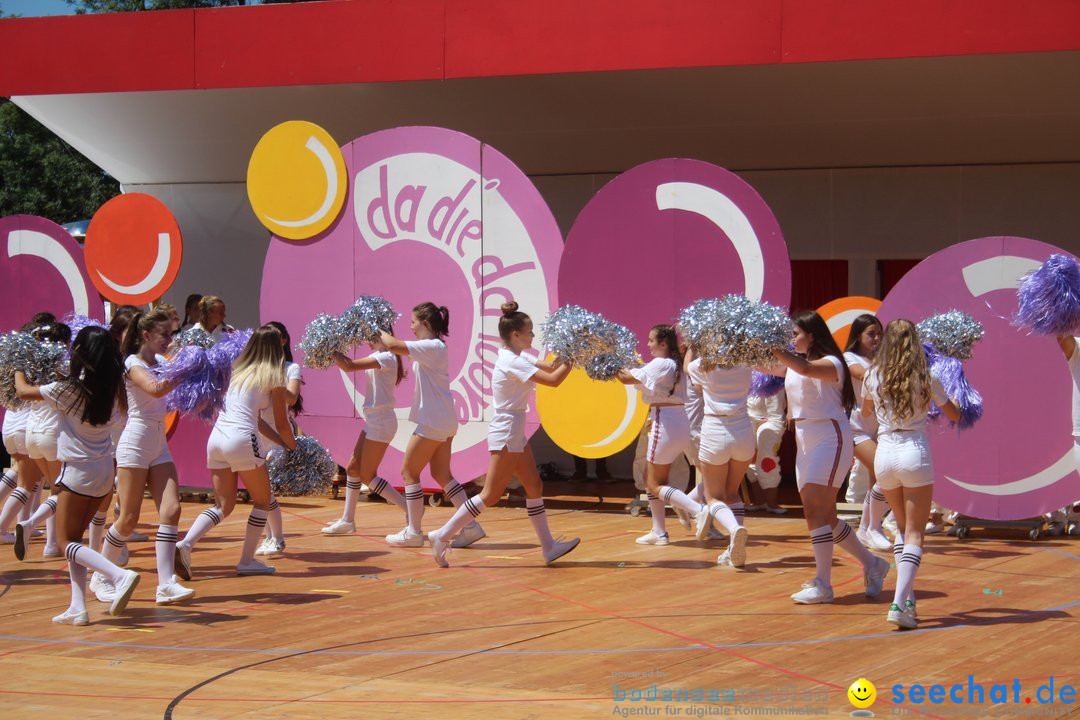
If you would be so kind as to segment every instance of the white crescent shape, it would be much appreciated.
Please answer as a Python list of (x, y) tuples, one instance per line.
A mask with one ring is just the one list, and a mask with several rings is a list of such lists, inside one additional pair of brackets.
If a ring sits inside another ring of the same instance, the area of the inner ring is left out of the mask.
[(98, 270), (98, 276), (113, 290), (123, 294), (136, 295), (144, 293), (154, 288), (165, 277), (171, 257), (170, 235), (166, 233), (158, 233), (158, 250), (154, 265), (146, 277), (136, 284), (126, 286), (115, 283)]
[(856, 318), (863, 314), (868, 314), (875, 315), (876, 313), (863, 309), (853, 309), (844, 311), (835, 315), (826, 321), (827, 326), (831, 334), (840, 329), (851, 325)]
[(1078, 469), (1071, 448), (1062, 458), (1049, 467), (1031, 476), (1007, 483), (996, 485), (980, 485), (963, 482), (946, 475), (945, 479), (960, 487), (969, 491), (985, 495), (998, 496), (1008, 496), (1031, 492), (1047, 487), (1063, 479), (1071, 473)]
[(598, 442), (591, 444), (583, 445), (583, 447), (600, 447), (614, 441), (624, 433), (628, 428), (635, 414), (636, 406), (637, 390), (631, 385), (624, 386), (626, 393), (626, 404), (624, 416), (618, 427), (608, 436)]
[(721, 229), (729, 237), (741, 260), (745, 281), (745, 294), (750, 300), (761, 301), (764, 289), (764, 263), (760, 243), (749, 220), (737, 205), (722, 193), (712, 188), (695, 183), (683, 182), (659, 184), (656, 189), (656, 202), (659, 210), (677, 209), (695, 213), (704, 217)]
[(74, 312), (87, 316), (89, 309), (89, 299), (84, 278), (75, 260), (59, 241), (45, 234), (31, 230), (14, 230), (9, 233), (7, 250), (8, 256), (12, 258), (21, 255), (28, 255), (42, 258), (51, 264), (65, 281), (72, 298)]
[(1023, 275), (1038, 269), (1041, 265), (1040, 261), (1023, 257), (1002, 255), (990, 258), (970, 264), (962, 269), (964, 281), (973, 296), (977, 297), (995, 290), (1018, 288)]
[(311, 215), (304, 219), (293, 221), (277, 219), (264, 215), (267, 221), (286, 227), (302, 227), (321, 221), (332, 207), (336, 195), (338, 178), (337, 171), (332, 156), (325, 146), (314, 136), (310, 136), (305, 144), (305, 148), (313, 153), (321, 163), (327, 180), (326, 193), (322, 205)]

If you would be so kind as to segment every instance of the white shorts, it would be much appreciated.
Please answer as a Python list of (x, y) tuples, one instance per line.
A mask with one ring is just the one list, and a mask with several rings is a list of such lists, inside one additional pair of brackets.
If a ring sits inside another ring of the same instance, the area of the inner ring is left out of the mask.
[(93, 498), (101, 498), (113, 491), (115, 476), (112, 457), (89, 462), (64, 462), (57, 483), (75, 494)]
[(876, 437), (857, 430), (853, 430), (853, 446), (857, 446), (868, 441), (876, 441)]
[(488, 449), (492, 452), (497, 452), (506, 449), (513, 453), (523, 453), (527, 441), (525, 429), (526, 414), (522, 412), (517, 413), (497, 412), (489, 425), (488, 436)]
[(147, 423), (129, 418), (117, 443), (116, 460), (117, 467), (146, 469), (162, 464), (174, 462), (167, 441), (164, 423)]
[(670, 465), (689, 448), (691, 439), (689, 420), (682, 405), (672, 406), (653, 406), (650, 411), (652, 418), (652, 426), (649, 436), (646, 458), (648, 462), (658, 465)]
[(795, 427), (797, 448), (796, 461), (796, 475), (797, 485), (800, 490), (807, 484), (818, 484), (839, 488), (851, 466), (853, 454), (852, 434), (849, 423), (830, 419), (817, 420), (797, 420)]
[(932, 485), (934, 478), (929, 439), (925, 432), (891, 432), (879, 436), (874, 466), (878, 486), (885, 490), (894, 490), (901, 487), (910, 488)]
[(11, 433), (7, 433), (3, 434), (3, 441), (5, 448), (10, 455), (27, 455), (26, 436), (24, 429)]
[(235, 436), (224, 432), (215, 426), (210, 435), (207, 446), (207, 467), (212, 470), (219, 469), (229, 469), (236, 472), (251, 470), (265, 464), (265, 459), (261, 450), (258, 432), (252, 432)]
[(367, 439), (376, 442), (389, 444), (397, 433), (398, 421), (396, 413), (392, 407), (383, 409), (368, 409), (365, 413), (365, 424), (364, 431)]
[(417, 425), (414, 434), (426, 439), (442, 442), (452, 438), (456, 435), (456, 427), (452, 430), (438, 428), (428, 425)]
[(52, 462), (57, 462), (57, 434), (49, 432), (32, 432), (28, 431), (25, 435), (26, 454), (32, 459), (42, 459)]
[(733, 460), (747, 462), (753, 459), (756, 451), (756, 439), (752, 422), (746, 413), (726, 416), (706, 415), (702, 424), (699, 460), (710, 465), (723, 465)]

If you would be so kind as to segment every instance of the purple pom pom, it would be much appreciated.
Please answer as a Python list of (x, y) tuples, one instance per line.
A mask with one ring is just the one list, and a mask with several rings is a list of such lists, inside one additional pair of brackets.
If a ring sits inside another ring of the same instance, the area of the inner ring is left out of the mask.
[(775, 395), (784, 388), (785, 378), (754, 370), (752, 373), (752, 378), (749, 395), (753, 397), (766, 398)]
[(1036, 270), (1023, 278), (1018, 289), (1018, 310), (1016, 316), (1016, 323), (1028, 327), (1037, 334), (1056, 336), (1061, 335), (1074, 335), (1080, 328), (1080, 267), (1072, 257), (1061, 254), (1053, 254)]
[(180, 383), (167, 395), (167, 407), (187, 415), (195, 415), (206, 421), (213, 421), (214, 414), (222, 408), (231, 375), (231, 367), (246, 345), (252, 334), (252, 330), (241, 330), (224, 335), (220, 341), (211, 348), (204, 348), (197, 345), (189, 345), (182, 348), (167, 362), (159, 366), (158, 375), (164, 379), (180, 379)]
[[(928, 363), (930, 374), (940, 382), (949, 398), (957, 405), (960, 411), (960, 419), (954, 424), (961, 429), (970, 429), (983, 415), (983, 402), (981, 394), (970, 385), (965, 375), (962, 362), (958, 359), (935, 353), (929, 345), (924, 345)], [(931, 419), (938, 419), (941, 415), (941, 410), (936, 404), (932, 403), (928, 414)]]
[(87, 326), (106, 327), (104, 324), (87, 316), (71, 311), (62, 318), (61, 322), (70, 328), (71, 336), (73, 341), (80, 331)]

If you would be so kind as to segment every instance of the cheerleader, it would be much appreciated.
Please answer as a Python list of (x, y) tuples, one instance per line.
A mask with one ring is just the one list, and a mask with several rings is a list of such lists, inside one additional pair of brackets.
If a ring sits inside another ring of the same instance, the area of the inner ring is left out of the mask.
[(194, 293), (188, 295), (185, 301), (185, 314), (179, 329), (181, 332), (194, 326), (199, 320), (199, 303), (203, 296), (198, 293)]
[(649, 434), (645, 480), (653, 529), (635, 540), (639, 545), (668, 545), (670, 541), (665, 525), (666, 503), (698, 516), (703, 506), (692, 500), (682, 491), (667, 485), (672, 463), (689, 448), (691, 440), (690, 423), (685, 410), (687, 396), (682, 354), (678, 347), (675, 329), (670, 325), (656, 325), (649, 332), (648, 347), (653, 359), (643, 367), (618, 372), (617, 379), (625, 384), (637, 386), (645, 403), (649, 404), (652, 417), (652, 428)]
[(856, 539), (849, 526), (836, 516), (836, 497), (852, 458), (852, 435), (848, 417), (854, 401), (854, 393), (846, 363), (825, 322), (816, 312), (806, 311), (793, 316), (795, 355), (783, 349), (774, 349), (776, 360), (785, 367), (775, 373), (784, 375), (789, 414), (795, 425), (797, 449), (796, 477), (815, 556), (816, 577), (791, 596), (794, 602), (803, 604), (832, 603), (831, 569), (834, 543), (840, 545), (864, 565), (865, 596), (874, 597), (879, 594), (890, 565), (884, 559), (874, 556)]
[[(102, 554), (111, 562), (118, 562), (126, 550), (129, 539), (139, 520), (144, 493), (148, 488), (158, 510), (159, 523), (155, 541), (156, 564), (158, 579), (155, 601), (159, 606), (190, 600), (196, 592), (178, 583), (174, 561), (179, 519), (181, 512), (177, 472), (167, 443), (165, 427), (166, 405), (164, 397), (177, 383), (155, 380), (151, 370), (164, 360), (163, 355), (172, 338), (173, 326), (167, 312), (157, 309), (146, 314), (137, 313), (131, 317), (121, 348), (121, 354), (124, 358), (127, 418), (116, 448), (116, 461), (118, 484), (119, 516), (106, 533)], [(90, 587), (100, 601), (111, 602), (116, 591), (107, 578), (96, 573), (91, 578)]]
[(139, 573), (122, 569), (91, 548), (81, 544), (83, 533), (104, 498), (111, 493), (114, 480), (112, 425), (120, 419), (116, 409), (124, 406), (123, 364), (117, 347), (105, 329), (89, 325), (80, 331), (72, 347), (69, 375), (66, 379), (39, 387), (28, 384), (22, 371), (15, 372), (16, 393), (22, 400), (46, 400), (60, 411), (57, 455), (63, 466), (58, 482), (61, 491), (57, 499), (56, 527), (59, 538), (67, 544), (65, 549), (71, 582), (71, 602), (68, 609), (52, 619), (57, 624), (85, 625), (89, 622), (85, 599), (86, 569), (101, 573), (116, 588), (108, 613), (116, 616), (124, 610), (140, 579)]
[(394, 389), (406, 377), (401, 356), (390, 352), (380, 339), (370, 343), (373, 352), (363, 359), (351, 359), (337, 353), (335, 361), (342, 372), (364, 371), (366, 379), (363, 409), (365, 423), (352, 452), (346, 469), (347, 481), (343, 515), (320, 530), (324, 535), (342, 535), (355, 533), (355, 508), (362, 487), (366, 485), (375, 493), (394, 504), (407, 514), (406, 499), (383, 478), (377, 476), (377, 471), (389, 445), (396, 433), (398, 425), (394, 401)]
[[(46, 542), (43, 554), (44, 559), (61, 557), (56, 538), (54, 517), (59, 489), (56, 482), (62, 466), (56, 456), (59, 427), (59, 415), (55, 407), (45, 401), (31, 402), (31, 409), (27, 420), (26, 435), (27, 453), (51, 488), (51, 497), (37, 507), (28, 519), (20, 522), (25, 526), (21, 532), (16, 528), (15, 556), (20, 560), (24, 559), (35, 526), (44, 520), (46, 524)], [(35, 328), (33, 335), (40, 341), (62, 343), (65, 347), (70, 344), (71, 337), (70, 328), (62, 323), (52, 323)]]
[(855, 406), (849, 418), (853, 434), (854, 453), (856, 460), (866, 471), (869, 476), (868, 488), (863, 495), (863, 510), (856, 536), (863, 545), (875, 550), (889, 550), (893, 546), (884, 534), (881, 525), (886, 506), (885, 497), (876, 486), (876, 477), (874, 473), (874, 456), (876, 451), (877, 421), (874, 416), (866, 417), (861, 412), (863, 397), (863, 380), (881, 344), (882, 328), (880, 321), (872, 314), (866, 313), (858, 316), (852, 323), (844, 356), (850, 372), (855, 398)]
[(961, 416), (958, 407), (948, 397), (940, 382), (930, 375), (921, 342), (914, 324), (905, 319), (890, 321), (885, 331), (883, 343), (864, 384), (865, 397), (861, 413), (866, 416), (874, 415), (878, 423), (878, 445), (874, 463), (877, 483), (884, 492), (896, 516), (898, 529), (894, 551), (896, 559), (897, 579), (894, 598), (887, 615), (887, 621), (903, 628), (912, 629), (918, 626), (914, 596), (914, 579), (921, 561), (925, 527), (930, 514), (933, 491), (933, 470), (926, 424), (931, 400), (939, 406), (946, 417), (955, 422)]
[(740, 494), (740, 487), (756, 451), (755, 433), (747, 411), (747, 400), (751, 379), (751, 371), (749, 367), (715, 368), (705, 371), (698, 365), (693, 370), (690, 381), (701, 387), (704, 400), (704, 417), (702, 422), (698, 466), (702, 474), (709, 503), (698, 512), (696, 520), (697, 538), (706, 539), (713, 520), (721, 524), (729, 534), (729, 546), (717, 559), (718, 564), (739, 568), (745, 566), (747, 531), (744, 525), (745, 507)]
[[(39, 490), (42, 476), (37, 464), (29, 458), (26, 442), (26, 430), (32, 406), (23, 402), (18, 408), (6, 410), (2, 427), (3, 443), (11, 458), (15, 472), (14, 479), (5, 474), (4, 483), (9, 487), (12, 480), (16, 481), (16, 487), (10, 489), (9, 494), (0, 512), (0, 544), (13, 544), (16, 538), (11, 526), (18, 519), (27, 519), (31, 514), (33, 500)], [(20, 332), (29, 333), (43, 323), (32, 320), (21, 328)]]
[(763, 510), (775, 514), (785, 514), (788, 510), (778, 505), (778, 488), (781, 478), (779, 459), (779, 450), (785, 430), (787, 405), (785, 394), (782, 389), (768, 397), (748, 396), (747, 409), (755, 431), (756, 449), (755, 459), (748, 469), (748, 476), (751, 495), (755, 504), (746, 510)]
[(556, 540), (551, 535), (542, 497), (542, 482), (537, 471), (534, 456), (527, 442), (525, 425), (528, 402), (535, 383), (557, 388), (570, 373), (570, 365), (554, 365), (528, 358), (521, 353), (531, 348), (534, 335), (532, 322), (528, 315), (519, 311), (517, 303), (512, 301), (501, 305), (502, 315), (499, 322), (499, 333), (505, 345), (499, 351), (492, 377), (492, 388), (495, 410), (488, 432), (488, 444), (491, 455), (484, 488), (478, 496), (467, 499), (443, 527), (429, 534), (433, 557), (440, 567), (449, 567), (446, 557), (452, 539), (486, 508), (499, 502), (511, 477), (517, 475), (525, 492), (528, 514), (541, 545), (546, 563), (551, 563), (573, 550), (580, 543), (577, 537), (568, 541)]
[(198, 321), (194, 326), (207, 332), (215, 342), (219, 342), (224, 334), (234, 332), (235, 328), (225, 323), (226, 311), (225, 303), (220, 297), (209, 295), (200, 298), (197, 305)]
[[(409, 356), (413, 361), (412, 369), (415, 381), (414, 397), (409, 419), (417, 425), (407, 445), (402, 471), (408, 523), (400, 532), (385, 536), (387, 543), (402, 547), (422, 547), (424, 538), (421, 528), (423, 512), (423, 494), (420, 482), (420, 472), (428, 465), (432, 476), (456, 508), (462, 507), (466, 498), (465, 489), (451, 477), (450, 464), (453, 438), (457, 431), (458, 423), (449, 387), (447, 346), (442, 338), (448, 334), (449, 312), (446, 307), (426, 302), (413, 308), (410, 326), (417, 340), (404, 342), (383, 330), (380, 338), (388, 350), (396, 355)], [(487, 535), (478, 523), (473, 522), (465, 526), (452, 542), (452, 548), (466, 547)]]
[[(266, 323), (277, 329), (281, 335), (285, 367), (285, 375), (286, 405), (294, 435), (297, 431), (295, 416), (303, 412), (303, 402), (300, 392), (302, 381), (301, 368), (293, 359), (290, 336), (284, 324), (277, 321)], [(266, 527), (266, 538), (256, 551), (256, 555), (271, 555), (283, 553), (285, 548), (282, 513), (276, 496), (271, 492), (269, 510)], [(273, 420), (270, 407), (261, 410), (260, 419), (269, 425)], [(262, 434), (260, 439), (263, 447), (269, 448), (273, 447), (273, 441)]]
[[(185, 578), (191, 575), (191, 550), (201, 537), (231, 513), (235, 506), (238, 477), (242, 480), (253, 501), (237, 571), (241, 576), (274, 574), (275, 568), (256, 560), (254, 554), (266, 523), (271, 495), (263, 451), (259, 441), (260, 433), (288, 449), (295, 449), (296, 443), (287, 415), (283, 348), (281, 333), (272, 325), (264, 325), (256, 330), (234, 364), (223, 408), (216, 420), (207, 445), (207, 464), (212, 476), (216, 505), (200, 513), (183, 539), (176, 546), (176, 572)], [(273, 407), (274, 427), (260, 419), (260, 412), (266, 407)]]

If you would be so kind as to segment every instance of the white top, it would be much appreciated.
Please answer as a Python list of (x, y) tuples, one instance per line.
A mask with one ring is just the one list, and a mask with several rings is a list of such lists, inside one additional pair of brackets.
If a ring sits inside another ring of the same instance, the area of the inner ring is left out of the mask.
[[(852, 374), (851, 379), (854, 392), (855, 404), (850, 417), (852, 429), (871, 436), (878, 432), (878, 423), (876, 418), (867, 418), (862, 415), (861, 410), (864, 394), (864, 381)], [(844, 357), (850, 367), (858, 365), (868, 372), (871, 366), (871, 361), (854, 352), (845, 352)]]
[(844, 363), (837, 357), (826, 354), (826, 359), (836, 367), (837, 379), (833, 380), (817, 379), (803, 375), (789, 368), (785, 376), (785, 387), (790, 417), (795, 420), (822, 420), (829, 419), (848, 422), (848, 415), (843, 406), (843, 373), (845, 369)]
[(57, 441), (57, 457), (58, 461), (80, 463), (111, 459), (113, 455), (112, 431), (122, 418), (115, 408), (110, 422), (104, 425), (96, 426), (85, 423), (81, 420), (81, 414), (70, 414), (69, 409), (73, 397), (65, 392), (62, 395), (63, 383), (55, 382), (40, 387), (43, 398), (58, 410), (59, 426)]
[(685, 407), (686, 413), (691, 426), (692, 436), (696, 438), (700, 430), (705, 412), (703, 395), (695, 387), (701, 384), (699, 379), (700, 367), (700, 358), (696, 358), (688, 364), (687, 401)]
[[(868, 372), (864, 385), (864, 391), (874, 402), (876, 418), (879, 425), (879, 436), (894, 432), (920, 432), (925, 431), (928, 419), (929, 401), (923, 405), (913, 402), (913, 416), (900, 419), (882, 399), (879, 392), (879, 375), (876, 368)], [(942, 404), (948, 400), (942, 384), (938, 379), (931, 376), (931, 396), (934, 401)]]
[[(286, 386), (293, 380), (302, 380), (301, 367), (294, 362), (286, 362)], [(259, 417), (273, 427), (275, 423), (273, 416), (272, 403), (270, 403), (259, 412)]]
[(452, 428), (458, 424), (452, 396), (449, 389), (448, 366), (448, 353), (446, 345), (441, 339), (434, 338), (404, 342), (413, 361), (412, 369), (415, 380), (414, 399), (408, 419), (418, 425), (440, 428)]
[(528, 408), (528, 401), (534, 385), (532, 378), (538, 370), (533, 360), (526, 356), (516, 354), (503, 346), (499, 350), (492, 377), (492, 389), (496, 413), (524, 413)]
[(675, 380), (677, 365), (676, 360), (669, 358), (655, 358), (643, 367), (629, 370), (630, 374), (639, 381), (638, 387), (641, 393), (642, 401), (651, 405), (684, 404), (687, 400), (685, 376), (681, 376), (676, 387)]
[(787, 407), (786, 394), (781, 390), (768, 397), (749, 396), (747, 400), (748, 415), (755, 421), (762, 423), (769, 422), (783, 424), (785, 420)]
[(31, 403), (26, 423), (26, 431), (52, 435), (56, 435), (59, 431), (59, 411), (51, 404), (45, 401), (35, 401)]
[(261, 412), (265, 409), (271, 407), (270, 391), (262, 390), (256, 390), (248, 384), (242, 390), (230, 383), (224, 402), (224, 406), (215, 421), (214, 428), (234, 436), (252, 433), (258, 433), (258, 419)]
[(704, 400), (704, 414), (716, 416), (732, 416), (746, 413), (747, 397), (749, 393), (752, 376), (750, 368), (744, 367), (723, 368), (717, 367), (704, 372), (699, 368), (695, 368), (691, 365), (691, 380), (702, 387)]
[[(1068, 358), (1068, 363), (1072, 379), (1072, 413), (1073, 433), (1074, 437), (1080, 437), (1080, 338), (1073, 338), (1076, 343), (1072, 355)], [(5, 427), (4, 432), (7, 432), (5, 416)]]
[(382, 410), (394, 407), (394, 393), (397, 376), (397, 357), (389, 351), (378, 351), (368, 356), (379, 363), (379, 368), (369, 369), (365, 371), (367, 385), (363, 405), (365, 413), (369, 411)]
[(2, 428), (2, 434), (9, 435), (25, 432), (31, 408), (29, 404), (24, 404), (16, 409), (8, 409), (5, 413)]
[[(126, 374), (125, 378), (128, 408), (128, 419), (148, 424), (155, 423), (163, 423), (167, 412), (167, 402), (165, 397), (156, 398), (139, 387)], [(133, 367), (141, 367), (148, 371), (150, 366), (137, 355), (131, 354), (125, 360), (125, 371), (130, 372)], [(158, 363), (165, 362), (163, 357), (157, 355), (156, 359)]]

